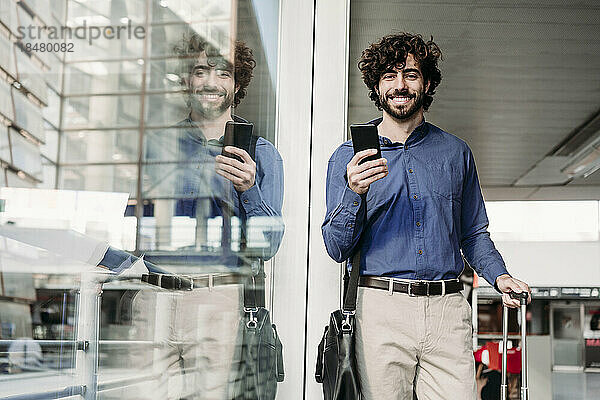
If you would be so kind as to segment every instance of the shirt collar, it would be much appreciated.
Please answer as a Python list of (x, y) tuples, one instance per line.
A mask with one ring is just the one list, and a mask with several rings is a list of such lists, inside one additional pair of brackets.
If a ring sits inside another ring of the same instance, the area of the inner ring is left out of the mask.
[[(203, 145), (209, 144), (219, 146), (223, 146), (224, 137), (223, 135), (217, 139), (213, 139), (207, 140), (203, 133), (201, 128), (191, 119), (191, 111), (187, 117), (180, 123), (184, 128), (186, 134), (188, 138)], [(236, 115), (232, 115), (233, 122), (240, 122), (247, 123), (248, 121)]]
[[(404, 144), (405, 146), (409, 145), (411, 146), (416, 144), (423, 140), (427, 134), (429, 130), (429, 124), (425, 121), (424, 117), (423, 120), (411, 133)], [(381, 143), (387, 146), (392, 145), (397, 143), (392, 142), (389, 138), (384, 137), (380, 137)], [(383, 121), (383, 117), (379, 117), (368, 122), (370, 124), (379, 125)]]

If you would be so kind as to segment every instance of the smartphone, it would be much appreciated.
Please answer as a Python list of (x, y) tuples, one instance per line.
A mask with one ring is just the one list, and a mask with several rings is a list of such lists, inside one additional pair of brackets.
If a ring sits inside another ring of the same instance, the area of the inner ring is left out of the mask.
[(369, 149), (374, 149), (378, 150), (376, 154), (362, 159), (358, 164), (361, 164), (367, 161), (374, 160), (381, 158), (381, 152), (377, 127), (372, 124), (352, 124), (350, 128), (353, 146), (355, 154), (361, 151)]
[[(244, 150), (250, 155), (250, 148), (252, 140), (253, 124), (240, 122), (228, 121), (225, 126), (224, 143), (223, 141), (224, 146), (233, 146)], [(223, 147), (222, 155), (232, 158), (234, 158), (242, 162), (244, 161), (239, 156), (226, 152)]]

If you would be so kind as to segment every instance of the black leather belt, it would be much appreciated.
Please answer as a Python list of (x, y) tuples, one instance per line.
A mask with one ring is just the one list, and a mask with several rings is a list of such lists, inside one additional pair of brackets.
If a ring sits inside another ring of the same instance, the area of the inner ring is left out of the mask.
[(197, 276), (186, 276), (170, 274), (161, 274), (152, 273), (148, 274), (143, 274), (141, 280), (145, 282), (162, 288), (174, 290), (192, 290), (198, 288), (209, 288), (216, 286), (235, 284), (242, 284), (248, 279), (247, 276), (239, 274), (209, 274)]
[(361, 276), (359, 279), (359, 286), (365, 287), (409, 294), (411, 296), (424, 296), (441, 295), (457, 293), (464, 289), (463, 283), (458, 280), (432, 281), (420, 281), (408, 282), (398, 281), (390, 278), (367, 276)]

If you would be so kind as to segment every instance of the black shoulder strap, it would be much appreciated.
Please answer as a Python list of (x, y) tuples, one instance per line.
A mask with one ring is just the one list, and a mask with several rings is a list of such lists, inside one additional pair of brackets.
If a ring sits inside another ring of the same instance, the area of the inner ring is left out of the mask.
[[(358, 286), (358, 282), (360, 274), (360, 263), (361, 253), (360, 249), (357, 250), (352, 259), (352, 267), (349, 280), (344, 299), (343, 311), (350, 312), (354, 312), (356, 309), (356, 305)], [(356, 245), (359, 246), (360, 242)]]
[[(243, 296), (244, 294), (244, 308), (250, 308), (265, 307), (265, 275), (261, 265), (258, 274), (253, 274), (249, 276), (244, 285)], [(249, 149), (250, 153), (249, 154), (252, 159), (256, 162), (256, 146), (259, 138), (260, 137), (252, 134)], [(246, 219), (241, 219), (241, 238), (240, 249), (245, 249), (247, 240), (246, 237)]]
[(265, 307), (265, 275), (261, 268), (258, 274), (251, 274), (246, 280), (244, 284), (243, 292), (244, 300), (244, 308), (252, 308)]
[[(345, 288), (344, 295), (343, 311), (350, 312), (354, 312), (356, 309), (356, 304), (358, 287), (358, 283), (360, 274), (361, 247), (362, 243), (360, 239), (356, 245), (356, 251), (352, 258), (352, 267), (349, 279), (348, 284)], [(365, 207), (367, 206), (366, 200), (366, 196), (361, 196)]]
[[(356, 251), (352, 258), (352, 267), (348, 284), (345, 291), (343, 307), (343, 311), (350, 312), (354, 312), (356, 309), (356, 304), (358, 287), (358, 283), (360, 275), (360, 270), (361, 248), (362, 243), (360, 239), (356, 245)], [(367, 207), (366, 200), (366, 196), (360, 196), (363, 197), (364, 206)]]

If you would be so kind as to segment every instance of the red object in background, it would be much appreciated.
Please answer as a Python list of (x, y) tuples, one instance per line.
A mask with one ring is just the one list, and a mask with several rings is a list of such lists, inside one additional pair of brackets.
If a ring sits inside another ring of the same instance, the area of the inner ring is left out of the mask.
[(480, 349), (474, 352), (474, 358), (476, 362), (482, 362), (482, 354), (485, 349), (486, 351), (486, 348), (485, 347), (481, 347)]
[[(482, 352), (487, 349), (489, 353), (489, 363), (488, 368), (494, 370), (501, 371), (502, 363), (502, 356), (499, 350), (500, 343), (496, 342), (487, 342), (485, 345), (474, 353), (475, 360), (481, 362)], [(513, 374), (520, 374), (521, 370), (521, 348), (512, 348), (507, 350), (507, 372)]]
[(491, 369), (501, 371), (501, 356), (499, 352), (499, 342), (487, 342), (484, 347), (488, 350), (489, 354), (489, 363), (488, 368)]
[(521, 348), (513, 348), (507, 350), (507, 372), (511, 374), (521, 374)]

